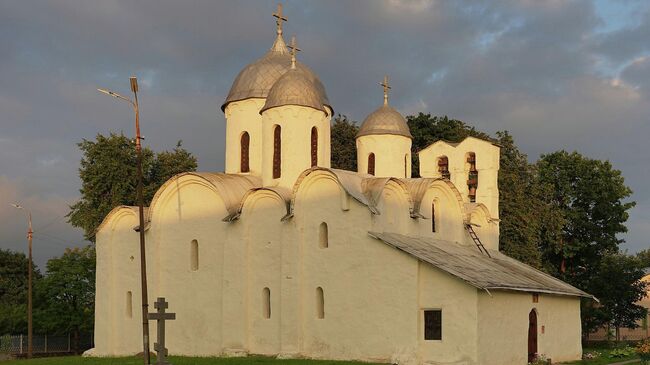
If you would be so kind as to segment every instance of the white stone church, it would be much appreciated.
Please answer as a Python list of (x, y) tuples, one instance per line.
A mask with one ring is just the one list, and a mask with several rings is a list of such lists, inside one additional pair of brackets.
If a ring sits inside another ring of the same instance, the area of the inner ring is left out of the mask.
[[(159, 189), (146, 213), (147, 264), (150, 302), (165, 296), (177, 319), (167, 324), (167, 346), (171, 355), (214, 356), (240, 356), (248, 354), (329, 359), (348, 359), (401, 364), (468, 364), (493, 365), (524, 364), (535, 354), (544, 354), (555, 362), (581, 358), (580, 298), (589, 294), (499, 253), (498, 177), (499, 146), (471, 137), (459, 143), (437, 142), (418, 152), (421, 178), (411, 178), (411, 135), (404, 117), (388, 103), (388, 84), (384, 81), (384, 101), (378, 91), (378, 108), (367, 116), (356, 138), (358, 172), (330, 168), (330, 123), (333, 111), (322, 83), (311, 69), (297, 61), (282, 37), (282, 13), (278, 12), (277, 38), (268, 52), (239, 72), (222, 107), (226, 120), (225, 172), (183, 173), (172, 178)], [(129, 355), (142, 351), (138, 219), (136, 207), (120, 206), (110, 212), (96, 232), (97, 264), (95, 354), (101, 356)]]

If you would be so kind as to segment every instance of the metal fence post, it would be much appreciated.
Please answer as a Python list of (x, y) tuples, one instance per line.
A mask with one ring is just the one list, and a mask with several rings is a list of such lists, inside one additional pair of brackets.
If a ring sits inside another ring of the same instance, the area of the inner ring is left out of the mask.
[(20, 338), (20, 347), (19, 345), (20, 350), (20, 354), (24, 353), (23, 352), (23, 336), (21, 333)]
[(47, 353), (48, 351), (47, 347), (48, 343), (47, 338), (47, 334), (45, 334), (44, 337), (44, 352)]
[(70, 352), (71, 350), (71, 343), (70, 332), (68, 335), (68, 343), (67, 352)]

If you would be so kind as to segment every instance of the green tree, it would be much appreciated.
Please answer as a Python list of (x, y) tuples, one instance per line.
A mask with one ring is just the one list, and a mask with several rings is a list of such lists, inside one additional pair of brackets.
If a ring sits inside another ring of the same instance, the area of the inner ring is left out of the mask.
[(650, 249), (646, 249), (637, 253), (637, 256), (641, 262), (644, 267), (650, 269)]
[(616, 341), (620, 340), (620, 327), (633, 328), (639, 327), (637, 322), (646, 316), (646, 309), (636, 303), (646, 295), (647, 283), (640, 279), (644, 276), (643, 263), (638, 258), (624, 254), (613, 254), (604, 257), (600, 263), (589, 285), (586, 289), (600, 300), (600, 304), (588, 303), (586, 320), (583, 321), (583, 333), (589, 333), (604, 325), (610, 325), (616, 329)]
[(359, 130), (357, 123), (348, 119), (347, 116), (343, 116), (339, 114), (335, 118), (331, 126), (331, 164), (332, 168), (341, 169), (352, 171), (357, 171), (356, 137)]
[(39, 308), (36, 318), (41, 329), (51, 334), (64, 334), (71, 333), (74, 340), (74, 346), (75, 352), (79, 353), (79, 337), (81, 332), (91, 332), (94, 326), (95, 274), (95, 251), (94, 246), (90, 245), (83, 248), (68, 248), (61, 257), (48, 260), (47, 265), (47, 275), (40, 283), (38, 290), (44, 302)]
[(459, 120), (454, 119), (450, 119), (446, 116), (442, 117), (432, 116), (429, 114), (420, 113), (416, 116), (407, 116), (407, 122), (411, 133), (413, 137), (412, 142), (412, 177), (419, 177), (419, 158), (417, 154), (422, 149), (439, 140), (445, 140), (451, 142), (459, 142), (469, 136), (487, 140), (492, 140), (489, 135), (474, 128)]
[[(125, 135), (112, 133), (108, 136), (97, 135), (95, 141), (84, 140), (78, 145), (83, 154), (80, 165), (79, 174), (82, 181), (81, 198), (78, 202), (71, 206), (68, 215), (69, 223), (84, 230), (86, 239), (92, 240), (96, 229), (106, 215), (115, 207), (121, 205), (137, 205), (136, 196), (137, 179), (136, 168), (137, 157), (134, 144)], [(197, 164), (196, 158), (190, 153), (181, 147), (180, 141), (172, 152), (161, 152), (156, 154), (150, 148), (143, 148), (143, 178), (145, 205), (148, 205), (155, 192), (164, 182), (177, 173), (196, 170)]]
[[(624, 241), (616, 236), (627, 231), (625, 223), (628, 218), (627, 211), (636, 204), (625, 200), (633, 193), (625, 184), (620, 171), (614, 169), (608, 161), (602, 161), (588, 158), (576, 152), (558, 151), (541, 157), (537, 164), (539, 172), (539, 183), (550, 187), (549, 193), (545, 195), (545, 201), (560, 213), (564, 222), (559, 233), (544, 242), (542, 253), (552, 272), (558, 274), (565, 280), (581, 288), (587, 287), (590, 280), (590, 275), (598, 266), (605, 256), (618, 253), (620, 244)], [(552, 231), (557, 227), (552, 227), (545, 230)]]
[[(0, 249), (0, 334), (27, 333), (27, 300), (28, 278), (28, 260), (25, 254), (8, 250)], [(40, 281), (41, 275), (35, 265), (32, 265), (33, 287)]]

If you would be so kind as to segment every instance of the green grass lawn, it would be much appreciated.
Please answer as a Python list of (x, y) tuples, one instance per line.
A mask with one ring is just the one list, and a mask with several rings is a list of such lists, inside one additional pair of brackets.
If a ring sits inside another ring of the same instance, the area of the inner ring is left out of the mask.
[[(181, 357), (170, 356), (169, 362), (174, 365), (249, 365), (280, 364), (303, 365), (373, 365), (369, 363), (347, 361), (313, 360), (294, 359), (288, 360), (279, 360), (269, 357), (254, 356), (238, 358)], [(142, 365), (142, 359), (134, 357), (116, 358), (85, 358), (78, 356), (38, 358), (28, 360), (13, 360), (0, 362), (3, 365)], [(155, 362), (154, 357), (151, 363)]]
[(621, 362), (629, 360), (638, 359), (638, 356), (635, 354), (627, 356), (613, 356), (611, 353), (617, 349), (597, 348), (598, 349), (590, 348), (585, 348), (583, 351), (584, 354), (597, 352), (601, 354), (601, 355), (594, 359), (588, 360), (582, 360), (564, 363), (561, 364), (573, 364), (575, 365), (580, 364), (599, 365), (603, 365)]

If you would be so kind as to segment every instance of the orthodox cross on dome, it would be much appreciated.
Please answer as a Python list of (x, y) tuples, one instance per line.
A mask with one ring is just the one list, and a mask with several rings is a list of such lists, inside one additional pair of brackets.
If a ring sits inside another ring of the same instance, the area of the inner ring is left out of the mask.
[(277, 18), (276, 22), (277, 28), (277, 33), (278, 35), (282, 35), (282, 22), (288, 20), (284, 15), (283, 17), (282, 8), (282, 4), (278, 2), (277, 12), (272, 14), (273, 16)]
[(391, 89), (390, 84), (389, 86), (388, 76), (386, 75), (382, 83), (379, 84), (382, 86), (383, 86), (384, 98), (384, 105), (388, 105), (388, 90)]
[(288, 46), (291, 50), (291, 69), (295, 69), (296, 67), (296, 55), (297, 51), (301, 51), (301, 49), (297, 47), (296, 37), (292, 35), (291, 44)]

